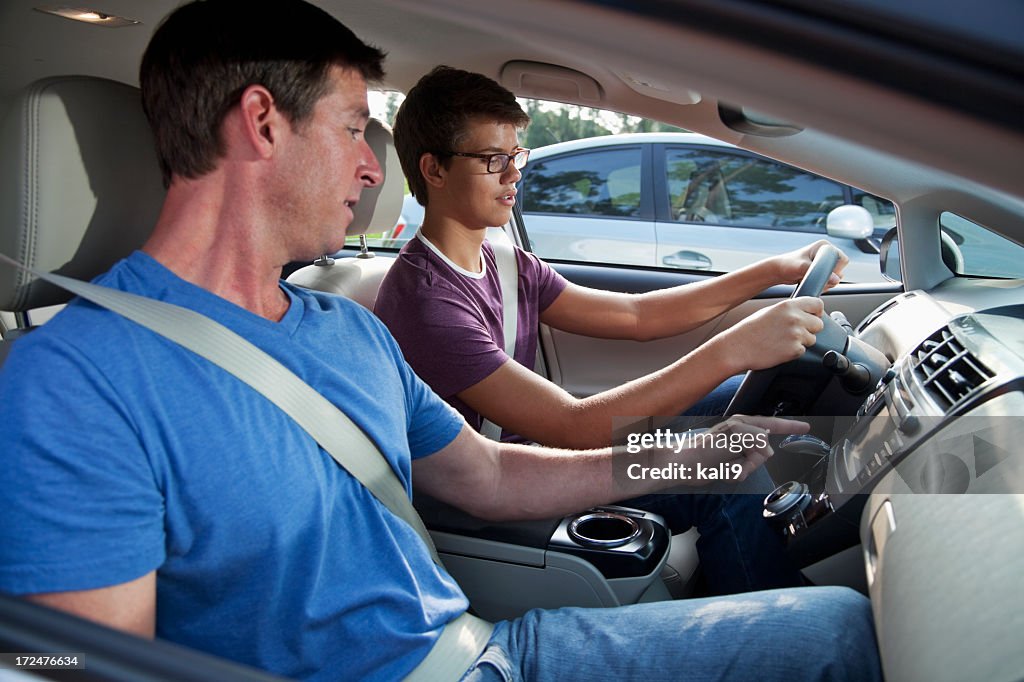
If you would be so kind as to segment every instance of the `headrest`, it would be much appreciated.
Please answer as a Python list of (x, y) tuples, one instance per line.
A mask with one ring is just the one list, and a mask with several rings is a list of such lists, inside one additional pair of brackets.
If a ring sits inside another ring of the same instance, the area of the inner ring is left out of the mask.
[[(165, 194), (150, 132), (136, 87), (94, 77), (73, 76), (43, 79), (27, 87), (14, 101), (0, 129), (0, 251), (30, 266), (88, 280), (110, 268), (116, 261), (142, 245), (155, 223)], [(0, 310), (23, 311), (67, 301), (71, 295), (5, 265), (0, 268)]]
[(301, 268), (291, 274), (286, 280), (290, 283), (310, 289), (327, 292), (354, 300), (369, 310), (373, 310), (380, 286), (389, 269), (396, 261), (392, 258), (382, 256), (369, 258), (340, 258), (329, 263), (318, 263)]
[[(365, 130), (366, 138), (382, 169), (383, 180), (379, 186), (363, 190), (346, 234), (351, 235), (389, 231), (394, 227), (401, 213), (405, 184), (390, 128), (379, 120), (370, 119)], [(297, 270), (288, 277), (289, 282), (303, 287), (345, 296), (372, 310), (381, 281), (394, 261), (390, 258), (351, 258), (322, 260)]]
[(363, 190), (359, 201), (355, 207), (353, 220), (346, 231), (348, 235), (356, 235), (368, 232), (380, 232), (391, 230), (395, 225), (401, 213), (405, 183), (390, 127), (376, 119), (370, 119), (365, 129), (365, 138), (377, 158), (383, 173), (383, 182), (376, 187)]

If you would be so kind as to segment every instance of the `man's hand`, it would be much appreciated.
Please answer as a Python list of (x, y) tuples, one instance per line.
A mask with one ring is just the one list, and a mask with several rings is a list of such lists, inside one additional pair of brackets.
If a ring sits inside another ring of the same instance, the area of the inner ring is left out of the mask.
[[(778, 284), (794, 284), (799, 283), (808, 269), (815, 255), (823, 245), (830, 244), (825, 240), (821, 240), (800, 249), (768, 259), (773, 261), (778, 273)], [(849, 262), (849, 258), (839, 249), (840, 256), (825, 288), (826, 291), (840, 282), (843, 270)]]
[(813, 297), (801, 297), (783, 301), (757, 312), (713, 339), (710, 343), (715, 345), (718, 356), (733, 374), (749, 369), (754, 370), (771, 368), (800, 357), (807, 348), (814, 345), (817, 333), (824, 327), (821, 317), (825, 311), (821, 299)]
[[(774, 454), (769, 441), (769, 434), (801, 434), (809, 432), (810, 426), (805, 422), (769, 417), (735, 415), (704, 431), (691, 432), (687, 441), (690, 446), (678, 453), (662, 453), (671, 462), (676, 462), (688, 467), (690, 472), (716, 468), (723, 464), (727, 466), (728, 477), (716, 480), (743, 481)], [(680, 480), (684, 485), (703, 486), (710, 481), (697, 475)]]

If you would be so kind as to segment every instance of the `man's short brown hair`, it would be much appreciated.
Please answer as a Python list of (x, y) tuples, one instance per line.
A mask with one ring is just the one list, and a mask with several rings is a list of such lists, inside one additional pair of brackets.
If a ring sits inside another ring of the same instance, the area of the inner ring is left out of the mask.
[(518, 127), (525, 127), (530, 119), (517, 102), (513, 93), (486, 76), (445, 66), (438, 66), (422, 78), (409, 92), (397, 114), (394, 129), (395, 146), (411, 192), (423, 206), (427, 204), (426, 184), (419, 170), (419, 161), (423, 153), (436, 154), (444, 165), (451, 160), (444, 152), (456, 151), (471, 119), (475, 119), (512, 124)]
[(355, 69), (369, 82), (383, 79), (383, 52), (360, 41), (351, 31), (326, 12), (301, 0), (274, 0), (255, 4), (241, 0), (201, 0), (182, 6), (166, 18), (154, 34), (145, 53), (140, 68), (143, 105), (152, 128), (165, 184), (169, 184), (172, 174), (193, 179), (211, 171), (224, 151), (220, 131), (224, 118), (247, 87), (258, 84), (267, 88), (274, 97), (275, 105), (297, 126), (310, 116), (317, 101), (326, 94), (329, 86), (328, 73), (332, 65)]

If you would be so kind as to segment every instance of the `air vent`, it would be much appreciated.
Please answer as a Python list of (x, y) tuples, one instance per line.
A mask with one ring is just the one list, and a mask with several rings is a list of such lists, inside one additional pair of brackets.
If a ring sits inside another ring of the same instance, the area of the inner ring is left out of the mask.
[(993, 376), (992, 372), (969, 352), (955, 337), (950, 328), (942, 328), (922, 343), (913, 353), (913, 369), (924, 388), (936, 403), (947, 413), (971, 396), (984, 382)]

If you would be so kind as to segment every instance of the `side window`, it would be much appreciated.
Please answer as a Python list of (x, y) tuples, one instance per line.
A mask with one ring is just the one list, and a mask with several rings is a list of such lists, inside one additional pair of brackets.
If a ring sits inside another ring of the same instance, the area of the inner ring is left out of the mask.
[(743, 227), (792, 230), (824, 233), (826, 216), (831, 209), (844, 203), (843, 187), (833, 181), (764, 159), (697, 148), (668, 148), (666, 154), (668, 187), (672, 219), (681, 222), (702, 222)]
[(640, 215), (641, 189), (641, 147), (577, 153), (529, 162), (520, 189), (524, 212), (599, 217), (635, 217)]
[(853, 191), (853, 203), (860, 205), (866, 209), (872, 216), (876, 230), (879, 229), (886, 230), (896, 226), (896, 213), (895, 206), (889, 201), (855, 188)]
[(953, 262), (949, 263), (958, 275), (1005, 278), (1024, 278), (1024, 247), (1001, 236), (973, 222), (948, 212), (943, 212), (940, 216), (940, 228), (947, 238), (945, 248), (951, 252)]

